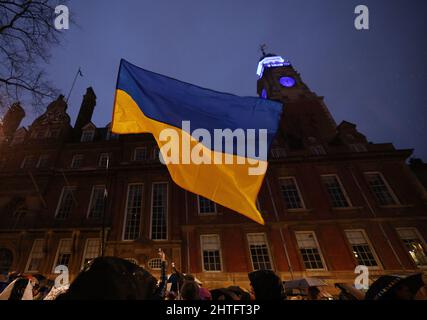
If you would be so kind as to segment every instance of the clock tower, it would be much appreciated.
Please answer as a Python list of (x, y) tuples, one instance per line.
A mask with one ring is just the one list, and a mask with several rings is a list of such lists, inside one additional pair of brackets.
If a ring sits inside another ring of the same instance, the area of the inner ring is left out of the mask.
[(318, 96), (313, 92), (309, 88), (303, 81), (300, 75), (294, 68), (291, 62), (278, 55), (272, 54), (264, 54), (259, 61), (257, 72), (258, 77), (257, 86), (257, 93), (261, 98), (273, 100), (283, 103), (284, 109), (281, 124), (281, 134), (285, 140), (293, 141), (296, 148), (301, 148), (305, 146), (325, 144), (329, 142), (335, 137), (337, 130), (337, 126), (323, 100), (323, 97)]

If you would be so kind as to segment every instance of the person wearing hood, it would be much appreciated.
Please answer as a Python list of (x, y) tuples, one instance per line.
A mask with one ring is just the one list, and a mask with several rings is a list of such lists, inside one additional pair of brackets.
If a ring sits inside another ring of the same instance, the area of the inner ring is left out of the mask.
[(281, 279), (271, 270), (260, 270), (249, 273), (248, 275), (250, 282), (251, 288), (251, 292), (255, 297), (256, 300), (273, 300), (277, 301), (284, 300), (285, 297), (284, 290)]

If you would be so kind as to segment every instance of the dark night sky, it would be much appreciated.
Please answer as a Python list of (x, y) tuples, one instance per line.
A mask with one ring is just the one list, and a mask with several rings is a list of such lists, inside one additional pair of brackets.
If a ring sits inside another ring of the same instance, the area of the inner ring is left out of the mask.
[[(393, 142), (397, 148), (415, 148), (415, 156), (427, 159), (427, 146), (425, 137), (427, 112), (427, 0), (265, 0), (261, 1), (237, 0), (121, 0), (70, 0), (71, 15), (79, 24), (64, 32), (64, 44), (53, 51), (53, 57), (47, 71), (58, 87), (67, 95), (76, 71), (81, 65), (84, 77), (79, 80), (71, 97), (68, 110), (74, 122), (86, 86), (92, 86), (99, 97), (93, 120), (97, 126), (105, 126), (111, 119), (115, 82), (120, 58), (124, 58), (144, 68), (208, 88), (240, 95), (256, 95), (256, 66), (260, 56), (259, 45), (266, 42), (269, 50), (290, 59), (309, 87), (318, 94), (323, 96), (332, 114), (338, 123), (344, 120), (352, 122), (373, 142)], [(354, 27), (354, 7), (359, 4), (369, 5), (371, 29), (367, 31), (356, 31)]]

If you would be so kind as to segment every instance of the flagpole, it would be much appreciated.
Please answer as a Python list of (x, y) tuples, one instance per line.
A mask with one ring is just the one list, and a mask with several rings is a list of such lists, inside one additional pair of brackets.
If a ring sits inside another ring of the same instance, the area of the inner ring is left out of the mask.
[(108, 182), (108, 173), (110, 161), (110, 155), (107, 160), (106, 171), (106, 178), (104, 194), (104, 208), (102, 217), (102, 221), (101, 240), (101, 256), (103, 257), (105, 253), (105, 230), (107, 205), (108, 193), (108, 188), (107, 190)]
[(75, 84), (77, 80), (77, 78), (79, 74), (82, 75), (81, 70), (80, 66), (75, 76), (73, 81), (72, 86), (66, 99), (67, 104), (68, 102), (68, 101), (72, 92), (72, 91), (74, 88)]

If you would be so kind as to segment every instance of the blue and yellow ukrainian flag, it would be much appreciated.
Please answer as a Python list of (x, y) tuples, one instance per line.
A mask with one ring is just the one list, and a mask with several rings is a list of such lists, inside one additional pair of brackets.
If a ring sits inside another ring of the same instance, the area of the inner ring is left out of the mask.
[[(142, 69), (122, 59), (117, 84), (112, 129), (113, 133), (124, 134), (152, 133), (160, 149), (167, 143), (159, 139), (160, 133), (165, 129), (172, 129), (178, 132), (180, 141), (190, 141), (191, 149), (196, 146), (202, 149), (204, 154), (210, 153), (212, 158), (225, 156), (224, 148), (217, 148), (218, 144), (208, 144), (198, 138), (194, 138), (182, 128), (182, 121), (190, 121), (192, 130), (202, 128), (208, 130), (214, 138), (214, 129), (244, 129), (267, 129), (268, 150), (277, 131), (282, 111), (282, 104), (254, 97), (239, 97), (234, 95), (216, 92), (186, 83)], [(217, 164), (213, 161), (209, 164), (182, 164), (166, 164), (174, 182), (183, 188), (233, 210), (263, 225), (264, 221), (256, 206), (257, 196), (265, 175), (249, 175), (249, 168), (254, 167), (248, 161), (246, 152), (233, 148), (233, 164)], [(267, 168), (267, 158), (258, 159)], [(220, 147), (225, 146), (221, 142)]]

